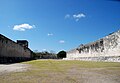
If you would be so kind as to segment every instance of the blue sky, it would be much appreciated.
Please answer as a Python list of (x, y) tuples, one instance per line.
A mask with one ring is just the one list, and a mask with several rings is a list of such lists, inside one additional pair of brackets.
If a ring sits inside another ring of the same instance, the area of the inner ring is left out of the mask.
[(61, 50), (65, 50), (67, 51), (78, 46), (82, 43), (85, 44), (94, 41), (107, 35), (112, 32), (117, 31), (120, 27), (120, 3), (119, 1), (109, 0), (0, 0), (0, 33), (15, 41), (18, 39), (27, 39), (29, 42), (29, 47), (33, 50), (43, 51), (45, 50), (49, 51), (52, 50), (56, 52), (60, 51)]

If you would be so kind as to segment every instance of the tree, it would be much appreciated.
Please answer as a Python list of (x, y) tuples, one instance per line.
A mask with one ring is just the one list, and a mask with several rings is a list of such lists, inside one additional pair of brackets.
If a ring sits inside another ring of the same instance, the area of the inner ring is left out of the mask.
[(58, 56), (54, 53), (51, 53), (47, 51), (42, 51), (44, 52), (36, 52), (35, 55), (36, 53), (35, 58), (38, 59), (56, 59), (57, 57)]
[(57, 58), (63, 59), (61, 58), (66, 58), (66, 52), (65, 51), (61, 51), (57, 54)]

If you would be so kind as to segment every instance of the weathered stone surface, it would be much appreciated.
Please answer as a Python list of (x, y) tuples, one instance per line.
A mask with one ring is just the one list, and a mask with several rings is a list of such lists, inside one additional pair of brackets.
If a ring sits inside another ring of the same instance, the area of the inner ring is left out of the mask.
[(31, 59), (32, 55), (32, 51), (26, 46), (20, 45), (20, 44), (15, 42), (4, 36), (0, 34), (0, 62), (5, 62), (10, 61), (11, 63), (11, 59), (13, 61), (17, 61), (17, 60), (21, 61), (22, 60), (26, 60)]
[[(109, 36), (103, 37), (104, 38), (98, 40), (94, 42), (89, 43), (84, 45), (82, 44), (78, 47), (74, 49), (67, 52), (67, 59), (74, 59), (89, 60), (104, 60), (102, 61), (109, 60), (113, 61), (115, 60), (119, 62), (118, 60), (120, 60), (120, 56), (119, 58), (120, 54), (120, 30), (118, 31), (113, 33), (108, 35)], [(112, 60), (114, 56), (114, 58), (116, 59)]]

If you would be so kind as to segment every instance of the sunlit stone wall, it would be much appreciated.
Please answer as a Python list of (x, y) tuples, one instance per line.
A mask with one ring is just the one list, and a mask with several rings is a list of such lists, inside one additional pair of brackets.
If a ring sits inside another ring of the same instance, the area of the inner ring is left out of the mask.
[(120, 30), (118, 31), (113, 33), (108, 35), (108, 36), (102, 38), (94, 42), (89, 43), (84, 45), (82, 44), (78, 47), (67, 52), (67, 59), (76, 59), (82, 57), (109, 57), (113, 56), (117, 57), (115, 56), (120, 56)]

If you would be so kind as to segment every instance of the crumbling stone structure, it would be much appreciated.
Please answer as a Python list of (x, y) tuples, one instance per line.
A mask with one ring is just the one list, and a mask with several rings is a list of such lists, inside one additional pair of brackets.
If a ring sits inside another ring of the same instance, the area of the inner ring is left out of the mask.
[(118, 31), (113, 33), (108, 35), (108, 36), (102, 38), (94, 42), (89, 43), (84, 45), (82, 44), (78, 47), (67, 52), (67, 58), (65, 59), (78, 60), (88, 60), (103, 61), (111, 61), (120, 62), (120, 30)]
[(28, 43), (25, 39), (24, 41), (18, 40), (17, 43), (4, 36), (0, 34), (0, 63), (5, 63), (9, 62), (7, 63), (12, 62), (23, 61), (32, 59), (33, 55), (33, 53), (28, 47)]
[(17, 44), (18, 44), (24, 47), (28, 48), (28, 41), (26, 40), (17, 40)]

